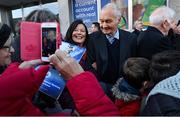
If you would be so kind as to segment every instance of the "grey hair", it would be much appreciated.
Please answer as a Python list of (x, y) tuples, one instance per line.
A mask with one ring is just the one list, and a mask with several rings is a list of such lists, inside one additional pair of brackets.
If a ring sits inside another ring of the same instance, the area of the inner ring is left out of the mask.
[(121, 17), (121, 13), (116, 4), (114, 3), (109, 3), (105, 5), (102, 9), (103, 10), (107, 9), (112, 8), (116, 17), (119, 18)]
[(153, 11), (149, 18), (150, 23), (154, 25), (159, 25), (165, 20), (167, 20), (169, 22), (173, 20), (175, 16), (175, 11), (172, 9), (166, 6), (162, 6), (158, 8)]

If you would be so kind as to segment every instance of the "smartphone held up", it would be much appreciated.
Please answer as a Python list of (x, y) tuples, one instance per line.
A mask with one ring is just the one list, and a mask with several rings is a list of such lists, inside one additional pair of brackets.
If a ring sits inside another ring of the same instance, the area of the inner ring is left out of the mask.
[(57, 25), (58, 27), (57, 23), (53, 22), (49, 22), (47, 23), (42, 23), (41, 26), (41, 57), (42, 61), (48, 62), (49, 60), (48, 61), (49, 56), (55, 53), (55, 52), (58, 47), (57, 38)]

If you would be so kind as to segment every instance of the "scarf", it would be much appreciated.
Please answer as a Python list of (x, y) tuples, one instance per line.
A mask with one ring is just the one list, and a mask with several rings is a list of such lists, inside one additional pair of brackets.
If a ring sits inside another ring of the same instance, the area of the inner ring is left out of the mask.
[(155, 86), (151, 91), (148, 96), (146, 100), (146, 104), (150, 96), (158, 94), (158, 93), (167, 95), (180, 99), (180, 73), (179, 71), (176, 75), (172, 76), (161, 81), (157, 84)]

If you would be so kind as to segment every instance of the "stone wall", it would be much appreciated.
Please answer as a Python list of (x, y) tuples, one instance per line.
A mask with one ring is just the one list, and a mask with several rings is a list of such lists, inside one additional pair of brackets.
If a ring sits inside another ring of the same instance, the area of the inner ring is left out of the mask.
[(180, 0), (169, 0), (169, 6), (176, 11), (176, 20), (180, 20)]

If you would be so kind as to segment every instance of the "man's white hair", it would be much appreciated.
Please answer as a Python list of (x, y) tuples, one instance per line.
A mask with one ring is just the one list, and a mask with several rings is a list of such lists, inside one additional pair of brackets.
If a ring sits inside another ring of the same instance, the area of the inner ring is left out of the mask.
[(121, 17), (121, 12), (119, 8), (118, 10), (118, 6), (114, 3), (109, 3), (105, 5), (102, 9), (102, 10), (106, 10), (107, 9), (112, 8), (116, 17), (119, 18)]
[(170, 23), (173, 19), (174, 21), (175, 11), (174, 10), (166, 6), (161, 6), (163, 7), (160, 7), (154, 10), (151, 15), (150, 14), (149, 20), (152, 25), (158, 25), (158, 26), (164, 21), (166, 20)]

